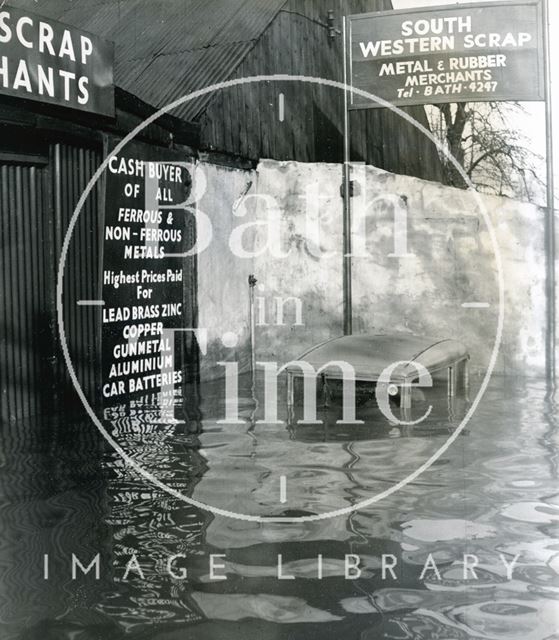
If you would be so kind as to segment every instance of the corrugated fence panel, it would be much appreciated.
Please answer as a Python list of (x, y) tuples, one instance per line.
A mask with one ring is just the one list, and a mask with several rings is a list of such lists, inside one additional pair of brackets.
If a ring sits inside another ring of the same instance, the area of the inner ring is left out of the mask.
[[(100, 235), (100, 224), (99, 205), (101, 187), (99, 181), (87, 198), (76, 222), (66, 256), (63, 295), (65, 334), (74, 369), (81, 386), (88, 399), (93, 403), (97, 393), (98, 359), (97, 327), (101, 308), (93, 306), (77, 306), (79, 300), (97, 300), (100, 296)], [(95, 150), (62, 144), (56, 144), (51, 147), (51, 165), (53, 169), (53, 187), (56, 228), (55, 240), (56, 270), (67, 230), (76, 206), (87, 185), (101, 161), (101, 153)], [(66, 368), (64, 363), (60, 372), (60, 401), (64, 407), (72, 406), (76, 398), (66, 373)], [(62, 363), (62, 353), (58, 349), (57, 360)]]
[[(0, 238), (1, 245), (0, 268), (0, 416), (3, 422), (49, 413), (56, 409), (64, 411), (75, 406), (76, 396), (71, 387), (57, 337), (55, 299), (57, 270), (63, 240), (76, 204), (101, 160), (100, 151), (55, 143), (50, 148), (48, 164), (35, 165), (24, 162), (0, 164)], [(64, 315), (67, 341), (78, 379), (84, 391), (93, 403), (97, 395), (98, 352), (96, 324), (99, 317), (99, 308), (75, 305), (79, 299), (95, 299), (99, 292), (99, 235), (100, 231), (99, 200), (100, 188), (99, 184), (88, 198), (76, 225), (68, 253), (64, 281)]]
[(1, 413), (2, 420), (8, 420), (41, 413), (49, 410), (52, 396), (49, 382), (52, 378), (50, 367), (52, 351), (52, 341), (47, 312), (50, 283), (46, 272), (48, 247), (45, 239), (47, 235), (48, 195), (47, 171), (41, 167), (19, 164), (1, 164), (0, 169), (0, 217), (2, 249), (0, 283), (0, 315), (2, 326), (0, 345), (0, 367)]

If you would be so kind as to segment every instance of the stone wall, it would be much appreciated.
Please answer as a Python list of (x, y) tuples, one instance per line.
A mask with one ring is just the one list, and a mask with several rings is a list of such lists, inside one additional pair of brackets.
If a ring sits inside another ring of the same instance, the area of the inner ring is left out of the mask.
[[(353, 313), (354, 333), (404, 331), (430, 336), (459, 338), (470, 348), (473, 372), (484, 372), (496, 337), (499, 305), (497, 262), (487, 220), (492, 223), (501, 258), (505, 292), (503, 336), (495, 373), (534, 376), (543, 375), (545, 364), (544, 211), (535, 206), (503, 198), (484, 196), (359, 165), (353, 168)], [(218, 377), (224, 370), (215, 364), (222, 359), (238, 359), (245, 369), (249, 361), (249, 313), (248, 274), (257, 277), (256, 350), (258, 359), (286, 362), (317, 343), (342, 333), (342, 206), (340, 165), (262, 161), (255, 171), (237, 171), (211, 165), (200, 165), (207, 178), (207, 189), (198, 207), (209, 216), (213, 227), (212, 243), (199, 255), (199, 326), (209, 328), (209, 352), (202, 362), (202, 377)], [(231, 235), (242, 224), (243, 249), (252, 257), (236, 257), (230, 247)], [(225, 348), (220, 339), (226, 331), (239, 335), (238, 349)], [(284, 324), (277, 325), (277, 298), (284, 298)], [(302, 324), (297, 323), (296, 304), (292, 297), (301, 300)], [(472, 303), (484, 303), (482, 309), (463, 306)]]

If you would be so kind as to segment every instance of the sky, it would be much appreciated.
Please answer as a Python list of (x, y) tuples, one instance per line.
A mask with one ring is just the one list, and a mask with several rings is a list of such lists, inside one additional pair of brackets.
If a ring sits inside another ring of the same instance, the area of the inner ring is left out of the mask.
[[(532, 150), (540, 155), (545, 157), (546, 146), (545, 111), (543, 103), (522, 103), (529, 113), (511, 124), (527, 137), (530, 141)], [(551, 36), (550, 41), (551, 51), (552, 105), (552, 113), (554, 132), (554, 137), (555, 191), (559, 186), (559, 53), (559, 41)], [(394, 9), (416, 8), (447, 5), (472, 4), (471, 0), (392, 0)], [(555, 0), (549, 0), (550, 26), (550, 34), (559, 33), (559, 2)], [(488, 2), (495, 2), (500, 0), (476, 0), (475, 3)]]

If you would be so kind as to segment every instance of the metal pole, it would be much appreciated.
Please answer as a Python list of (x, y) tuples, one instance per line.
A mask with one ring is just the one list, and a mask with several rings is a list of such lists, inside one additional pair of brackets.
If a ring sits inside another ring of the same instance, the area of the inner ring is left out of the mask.
[(348, 22), (345, 14), (343, 20), (343, 72), (344, 94), (344, 127), (343, 136), (344, 140), (343, 159), (343, 327), (344, 335), (352, 335), (352, 263), (351, 254), (352, 250), (351, 231), (350, 154), (350, 130), (349, 107), (348, 76), (348, 39), (347, 30)]
[(256, 356), (255, 333), (255, 324), (254, 291), (257, 281), (254, 275), (248, 275), (249, 297), (249, 320), (250, 338), (251, 360), (251, 388), (253, 397), (255, 393), (256, 383)]
[(547, 356), (546, 367), (548, 382), (554, 387), (556, 376), (556, 359), (555, 355), (556, 341), (556, 287), (555, 264), (555, 222), (554, 189), (553, 137), (552, 120), (552, 102), (551, 89), (549, 7), (548, 0), (542, 0), (543, 13), (545, 95), (546, 147), (546, 171), (547, 177), (546, 182), (547, 204), (546, 229), (546, 284), (547, 316), (546, 348)]

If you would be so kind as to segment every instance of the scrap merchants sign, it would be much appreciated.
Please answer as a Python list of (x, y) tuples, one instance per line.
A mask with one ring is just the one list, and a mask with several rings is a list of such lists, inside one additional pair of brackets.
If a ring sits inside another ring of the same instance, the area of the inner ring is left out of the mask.
[(178, 332), (172, 330), (183, 327), (184, 281), (184, 255), (187, 251), (189, 225), (185, 205), (189, 195), (191, 180), (183, 153), (167, 149), (159, 149), (136, 142), (127, 144), (122, 152), (111, 157), (106, 170), (106, 193), (103, 247), (102, 371), (103, 375), (102, 393), (105, 404), (122, 401), (133, 396), (148, 395), (172, 389), (183, 380), (179, 352), (175, 353)]
[(0, 93), (17, 97), (69, 107), (93, 113), (114, 116), (113, 55), (113, 44), (88, 33), (50, 19), (4, 5), (0, 7)]
[[(397, 106), (463, 101), (544, 100), (542, 10), (539, 0), (526, 0), (522, 2), (507, 2), (459, 5), (417, 10), (361, 14), (350, 17), (351, 74), (352, 86), (369, 92)], [(379, 103), (354, 94), (352, 98), (352, 107), (379, 107)]]

